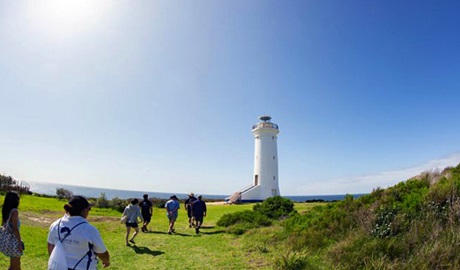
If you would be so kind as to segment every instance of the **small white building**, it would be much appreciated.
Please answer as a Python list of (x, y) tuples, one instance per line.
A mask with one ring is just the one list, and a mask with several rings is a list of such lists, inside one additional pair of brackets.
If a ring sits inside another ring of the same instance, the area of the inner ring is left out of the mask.
[(279, 133), (279, 129), (277, 124), (271, 122), (271, 116), (262, 116), (258, 119), (262, 120), (251, 128), (255, 141), (254, 168), (253, 181), (251, 185), (235, 193), (226, 200), (230, 203), (241, 202), (251, 202), (262, 201), (270, 197), (280, 195), (279, 187), (278, 170), (277, 136)]

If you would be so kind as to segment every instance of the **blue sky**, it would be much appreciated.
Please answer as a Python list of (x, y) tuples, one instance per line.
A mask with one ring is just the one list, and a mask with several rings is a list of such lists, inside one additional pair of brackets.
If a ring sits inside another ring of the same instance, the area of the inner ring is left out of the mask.
[(270, 115), (280, 128), (278, 141), (280, 190), (283, 195), (300, 195), (366, 193), (377, 187), (385, 188), (425, 171), (457, 165), (460, 161), (459, 119), (460, 83), (460, 24), (460, 1), (325, 1), (321, 0), (277, 1), (89, 1), (0, 1), (0, 172), (20, 180), (146, 191), (216, 194), (230, 194), (252, 183), (254, 144), (251, 129), (261, 115)]

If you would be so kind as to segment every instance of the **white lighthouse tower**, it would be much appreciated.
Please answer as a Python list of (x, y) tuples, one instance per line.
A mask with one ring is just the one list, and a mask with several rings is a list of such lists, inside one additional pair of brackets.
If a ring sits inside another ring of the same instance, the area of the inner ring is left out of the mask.
[(262, 120), (251, 128), (255, 141), (254, 168), (253, 181), (251, 185), (232, 195), (228, 200), (229, 203), (238, 202), (247, 202), (262, 201), (270, 197), (280, 195), (279, 187), (278, 170), (277, 137), (279, 133), (279, 129), (277, 124), (271, 122), (271, 116), (262, 116), (258, 119)]

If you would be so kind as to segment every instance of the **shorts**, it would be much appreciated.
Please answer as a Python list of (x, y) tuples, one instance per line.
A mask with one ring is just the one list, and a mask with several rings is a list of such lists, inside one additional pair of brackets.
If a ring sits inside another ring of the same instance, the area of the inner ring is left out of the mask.
[(151, 215), (149, 214), (145, 214), (147, 215), (142, 215), (144, 220), (144, 222), (150, 222), (151, 220)]
[(138, 223), (136, 222), (132, 222), (134, 223), (127, 222), (126, 225), (126, 227), (138, 228)]
[(170, 214), (167, 215), (167, 216), (170, 222), (171, 221), (176, 221), (176, 220), (178, 216), (177, 211), (176, 213)]
[(197, 217), (196, 215), (195, 217), (195, 221), (202, 223), (203, 221), (203, 216)]
[(191, 209), (190, 208), (187, 212), (188, 217), (191, 218), (193, 217), (193, 213)]

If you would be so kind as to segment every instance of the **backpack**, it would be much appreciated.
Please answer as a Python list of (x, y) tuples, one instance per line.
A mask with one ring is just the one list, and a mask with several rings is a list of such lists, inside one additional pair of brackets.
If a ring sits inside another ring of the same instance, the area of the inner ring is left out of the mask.
[[(60, 226), (61, 220), (60, 218), (58, 225), (58, 233), (59, 241), (56, 242), (53, 250), (49, 258), (48, 265), (48, 270), (58, 270), (69, 269), (67, 262), (66, 252), (64, 247), (62, 243), (71, 233), (71, 231), (81, 224), (88, 223), (86, 222), (81, 222), (71, 228), (61, 240), (60, 231)], [(86, 253), (80, 260), (73, 268), (75, 268), (83, 259), (86, 255), (90, 256), (90, 252)], [(91, 245), (90, 247), (90, 251), (91, 251)]]

